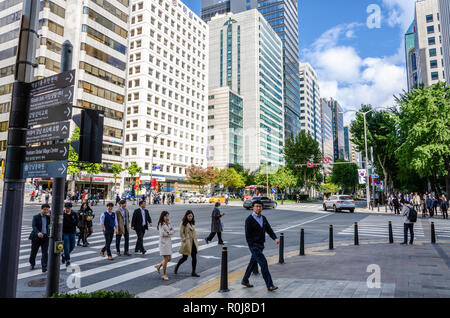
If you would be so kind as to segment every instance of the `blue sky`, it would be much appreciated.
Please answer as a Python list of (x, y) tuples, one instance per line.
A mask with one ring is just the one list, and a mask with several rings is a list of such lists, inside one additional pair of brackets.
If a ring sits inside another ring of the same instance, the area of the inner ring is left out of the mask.
[[(393, 94), (399, 95), (406, 86), (406, 80), (403, 36), (407, 28), (413, 20), (415, 0), (299, 0), (299, 21), (300, 61), (309, 63), (317, 70), (321, 91), (321, 97), (335, 97), (345, 109), (358, 109), (362, 103), (370, 103), (375, 106), (389, 106), (394, 104)], [(380, 27), (369, 28), (367, 23), (368, 17), (376, 11), (366, 11), (374, 5), (380, 10)], [(201, 0), (184, 0), (183, 2), (200, 16)], [(354, 114), (350, 113), (346, 115), (346, 123)]]

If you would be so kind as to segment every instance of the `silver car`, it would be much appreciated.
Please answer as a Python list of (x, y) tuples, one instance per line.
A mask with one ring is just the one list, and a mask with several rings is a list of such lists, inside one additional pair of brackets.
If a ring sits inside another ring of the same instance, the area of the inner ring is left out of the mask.
[(351, 196), (347, 195), (333, 195), (328, 199), (324, 201), (323, 205), (323, 209), (327, 212), (327, 209), (331, 209), (335, 212), (337, 212), (343, 210), (349, 210), (352, 214), (355, 210), (355, 202)]

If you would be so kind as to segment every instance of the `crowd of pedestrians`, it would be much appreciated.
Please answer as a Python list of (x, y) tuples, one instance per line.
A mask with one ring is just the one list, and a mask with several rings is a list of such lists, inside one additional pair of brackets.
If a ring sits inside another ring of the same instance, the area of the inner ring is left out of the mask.
[(387, 198), (387, 203), (391, 211), (392, 211), (396, 214), (401, 214), (402, 208), (405, 204), (413, 206), (413, 207), (417, 213), (421, 213), (422, 218), (431, 217), (429, 218), (438, 217), (440, 213), (443, 219), (448, 219), (448, 211), (450, 203), (449, 199), (444, 195), (438, 196), (433, 193), (427, 193), (422, 194), (416, 193), (406, 193), (390, 194)]

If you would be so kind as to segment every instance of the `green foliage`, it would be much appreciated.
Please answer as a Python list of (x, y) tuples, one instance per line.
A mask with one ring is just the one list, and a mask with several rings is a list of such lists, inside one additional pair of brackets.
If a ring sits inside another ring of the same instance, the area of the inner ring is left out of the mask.
[(131, 177), (135, 177), (138, 174), (142, 172), (142, 168), (137, 165), (136, 162), (134, 162), (129, 165), (127, 169)]
[[(352, 162), (347, 164), (337, 164), (333, 165), (333, 169), (329, 179), (332, 183), (338, 185), (341, 189), (342, 192), (347, 194), (355, 192), (357, 187), (359, 183), (358, 176), (358, 166)], [(338, 159), (335, 163), (348, 162), (343, 159)]]
[(241, 175), (241, 176), (245, 185), (245, 186), (254, 185), (255, 183), (255, 177), (256, 173), (255, 172), (251, 172), (250, 169), (244, 169), (242, 165), (236, 164), (231, 166)]
[(268, 165), (264, 165), (255, 173), (253, 182), (254, 181), (253, 185), (262, 185), (266, 186), (268, 182), (268, 186), (271, 187), (273, 183), (273, 173), (272, 173), (270, 168)]
[(71, 294), (65, 293), (57, 295), (53, 295), (51, 298), (136, 298), (136, 296), (126, 291), (121, 290), (121, 291), (116, 292), (112, 291), (98, 291), (89, 293), (79, 292), (75, 294)]
[(295, 187), (297, 183), (297, 180), (295, 176), (291, 170), (287, 167), (280, 167), (277, 172), (273, 175), (272, 181), (272, 185), (280, 189), (283, 194), (287, 189)]
[(309, 133), (303, 130), (295, 137), (292, 136), (286, 140), (284, 150), (284, 156), (287, 167), (292, 171), (296, 178), (298, 187), (305, 187), (309, 188), (313, 187), (318, 188), (322, 180), (321, 170), (319, 167), (315, 168), (302, 167), (298, 168), (293, 167), (298, 164), (305, 164), (312, 159), (315, 163), (322, 162), (322, 154), (318, 143)]
[(186, 169), (187, 181), (187, 183), (201, 187), (202, 192), (204, 192), (206, 184), (207, 185), (212, 184), (214, 183), (217, 176), (217, 173), (215, 169), (211, 167), (209, 167), (205, 169), (201, 167), (191, 166), (192, 167)]
[(244, 180), (243, 179), (241, 175), (233, 168), (230, 168), (226, 169), (216, 169), (217, 176), (214, 181), (215, 184), (223, 184), (225, 187), (230, 188), (241, 188), (245, 186)]
[(117, 164), (112, 164), (111, 166), (114, 178), (117, 178), (120, 174), (122, 172), (125, 170), (122, 166), (123, 165)]
[(326, 183), (322, 185), (323, 192), (326, 194), (330, 194), (328, 193), (334, 194), (338, 192), (339, 190), (339, 186), (333, 183)]
[[(77, 154), (72, 146), (69, 146), (69, 152), (68, 161), (70, 161), (74, 162), (78, 161), (78, 154)], [(67, 173), (74, 176), (78, 174), (80, 170), (79, 166), (76, 166), (69, 163)], [(79, 127), (76, 127), (73, 132), (71, 137), (68, 141), (69, 145), (72, 140), (78, 140), (80, 136), (80, 131)]]

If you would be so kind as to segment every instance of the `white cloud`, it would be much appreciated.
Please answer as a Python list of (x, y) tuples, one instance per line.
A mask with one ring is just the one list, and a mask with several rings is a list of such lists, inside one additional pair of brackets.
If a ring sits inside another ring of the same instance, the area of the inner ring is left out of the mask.
[(416, 0), (382, 0), (383, 7), (387, 10), (387, 22), (389, 26), (394, 27), (400, 25), (402, 32), (407, 30), (411, 23), (414, 17), (415, 4)]
[[(339, 45), (339, 40), (355, 30), (361, 24), (351, 24), (347, 25), (338, 25), (327, 31), (312, 45), (311, 49), (306, 49), (302, 52), (306, 59), (317, 70), (321, 93), (321, 97), (334, 97), (345, 110), (358, 109), (361, 104), (371, 104), (375, 106), (387, 107), (395, 105), (394, 96), (406, 89), (406, 75), (401, 48), (397, 51), (395, 55), (387, 57), (372, 57), (362, 58), (354, 47)], [(346, 125), (354, 117), (354, 113), (346, 113), (345, 118)]]

